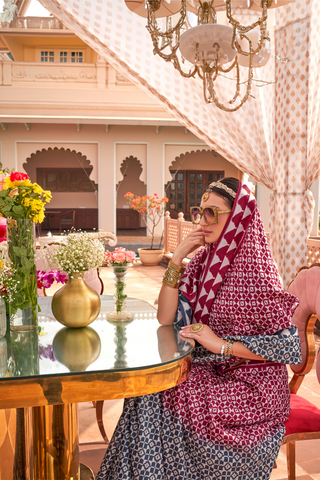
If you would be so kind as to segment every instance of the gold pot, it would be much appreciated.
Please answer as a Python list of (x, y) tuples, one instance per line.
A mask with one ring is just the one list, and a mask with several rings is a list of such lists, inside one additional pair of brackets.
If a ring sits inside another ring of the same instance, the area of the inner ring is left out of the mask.
[(79, 328), (87, 326), (96, 319), (100, 311), (101, 302), (98, 293), (86, 284), (83, 279), (84, 272), (79, 272), (77, 273), (70, 273), (68, 282), (64, 286), (55, 293), (52, 299), (52, 311), (56, 319), (65, 326), (73, 328)]
[(71, 371), (85, 371), (89, 365), (95, 361), (99, 357), (101, 349), (101, 342), (98, 333), (90, 327), (76, 329), (72, 329), (64, 327), (55, 335), (53, 342), (53, 352), (56, 359)]

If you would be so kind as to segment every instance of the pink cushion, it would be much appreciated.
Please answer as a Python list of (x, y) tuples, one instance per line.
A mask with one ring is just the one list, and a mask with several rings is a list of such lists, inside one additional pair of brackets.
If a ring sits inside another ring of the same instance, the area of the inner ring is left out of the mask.
[(306, 360), (307, 347), (306, 343), (305, 326), (309, 315), (315, 313), (320, 319), (320, 266), (315, 265), (310, 268), (301, 270), (297, 275), (289, 287), (288, 292), (298, 297), (300, 303), (294, 313), (292, 320), (293, 322), (298, 328), (301, 344), (302, 356), (303, 360), (301, 364), (297, 365), (292, 365), (291, 368), (296, 374), (300, 371)]
[(320, 409), (313, 404), (296, 394), (291, 394), (290, 402), (291, 408), (291, 412), (288, 421), (284, 423), (286, 430), (286, 436), (294, 433), (311, 432), (320, 432)]

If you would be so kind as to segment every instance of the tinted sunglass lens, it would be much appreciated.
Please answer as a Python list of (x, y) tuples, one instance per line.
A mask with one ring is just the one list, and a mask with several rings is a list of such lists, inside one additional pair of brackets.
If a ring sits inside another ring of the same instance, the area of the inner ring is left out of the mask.
[(193, 208), (191, 214), (191, 218), (193, 223), (197, 224), (200, 223), (201, 217), (201, 213), (199, 209), (197, 208)]
[(210, 208), (205, 208), (203, 213), (204, 215), (205, 220), (207, 223), (207, 224), (211, 225), (215, 223), (215, 218), (214, 211)]

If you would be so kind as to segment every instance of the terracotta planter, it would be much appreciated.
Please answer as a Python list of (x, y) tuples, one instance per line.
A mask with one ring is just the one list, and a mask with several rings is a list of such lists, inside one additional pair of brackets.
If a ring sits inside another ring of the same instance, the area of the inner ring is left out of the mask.
[(147, 249), (140, 248), (138, 251), (141, 262), (144, 265), (150, 266), (154, 266), (159, 265), (163, 257), (164, 253), (164, 249)]

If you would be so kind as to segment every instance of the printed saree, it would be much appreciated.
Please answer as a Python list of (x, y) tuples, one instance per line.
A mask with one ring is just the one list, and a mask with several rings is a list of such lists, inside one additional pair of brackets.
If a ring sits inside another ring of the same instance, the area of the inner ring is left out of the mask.
[(187, 267), (179, 291), (179, 305), (175, 322), (178, 326), (198, 322), (206, 323), (220, 337), (241, 341), (249, 350), (266, 359), (265, 362), (246, 361), (233, 357), (229, 358), (210, 352), (201, 346), (195, 348), (190, 376), (184, 383), (167, 391), (126, 400), (123, 412), (100, 469), (97, 480), (227, 480), (268, 480), (285, 432), (284, 422), (288, 417), (290, 408), (287, 370), (285, 364), (299, 363), (301, 359), (299, 337), (290, 320), (298, 303), (296, 298), (283, 291), (269, 248), (261, 219), (253, 196), (245, 186), (240, 185), (230, 217), (216, 245), (200, 250)]

